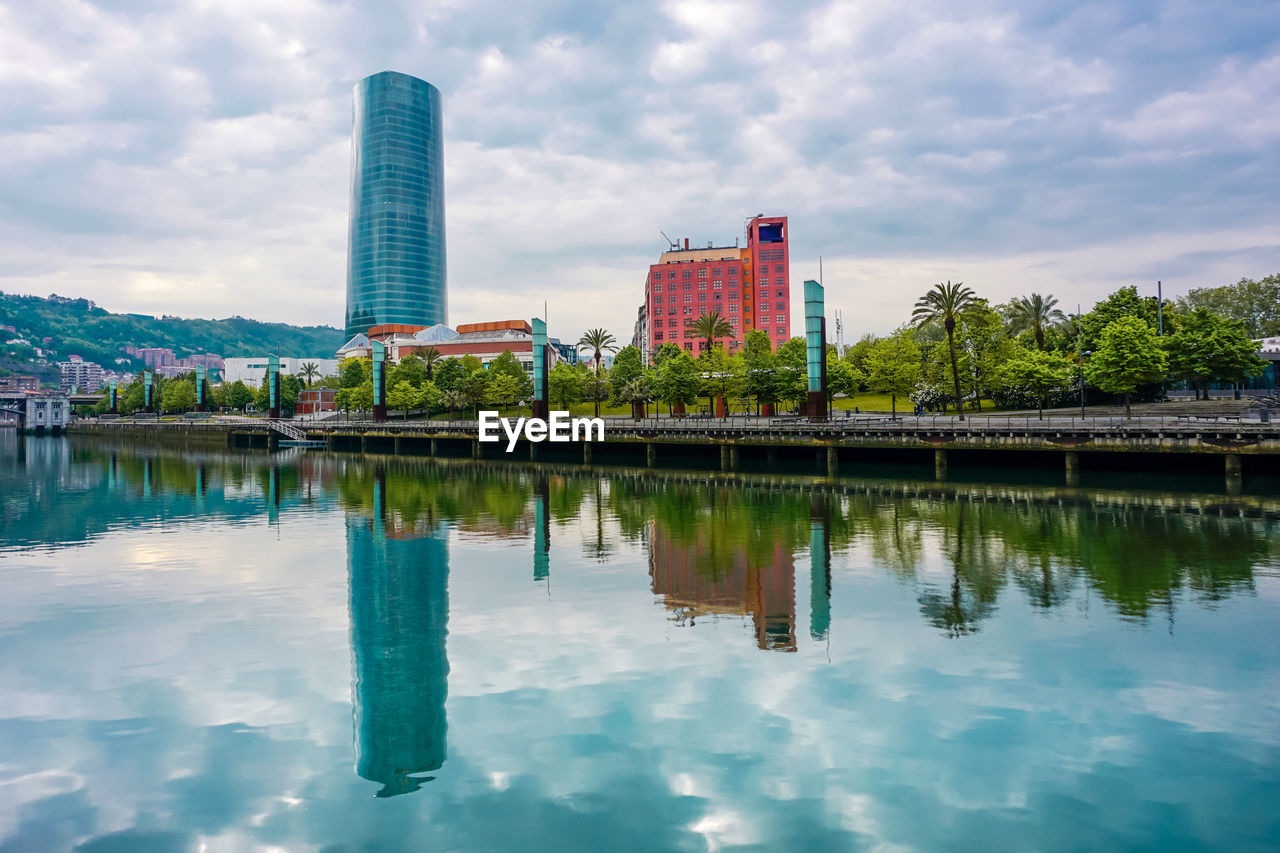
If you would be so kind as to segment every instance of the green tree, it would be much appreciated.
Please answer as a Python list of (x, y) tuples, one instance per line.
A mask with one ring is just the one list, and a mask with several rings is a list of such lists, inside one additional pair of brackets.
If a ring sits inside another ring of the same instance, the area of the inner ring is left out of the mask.
[(798, 402), (805, 398), (807, 391), (807, 350), (805, 338), (794, 337), (779, 346), (776, 354), (777, 378), (775, 389), (777, 399)]
[(1113, 321), (1102, 330), (1097, 349), (1085, 366), (1085, 374), (1089, 383), (1107, 393), (1123, 395), (1126, 418), (1131, 418), (1131, 395), (1140, 385), (1161, 380), (1166, 372), (1166, 357), (1154, 329), (1144, 320), (1136, 316), (1125, 316)]
[(436, 365), (444, 358), (442, 354), (436, 347), (429, 346), (421, 351), (420, 355), (426, 367), (427, 373), (427, 378), (434, 381), (434, 370)]
[(400, 359), (399, 363), (388, 369), (386, 378), (388, 390), (402, 382), (406, 382), (414, 388), (420, 387), (428, 378), (426, 363), (415, 353), (409, 353)]
[(1045, 335), (1047, 330), (1064, 322), (1066, 318), (1062, 311), (1057, 308), (1058, 300), (1051, 295), (1046, 297), (1039, 294), (1032, 294), (1028, 297), (1022, 297), (1013, 301), (1009, 308), (1011, 329), (1014, 333), (1029, 331), (1034, 335), (1037, 349), (1045, 350)]
[(488, 374), (492, 377), (503, 375), (507, 376), (515, 383), (516, 389), (515, 397), (516, 401), (529, 399), (533, 392), (533, 386), (532, 379), (521, 363), (510, 350), (505, 350), (492, 360), (487, 367)]
[(609, 383), (613, 403), (629, 401), (622, 396), (622, 391), (632, 382), (641, 378), (644, 372), (643, 360), (639, 349), (633, 346), (627, 346), (619, 350), (615, 357), (613, 365), (609, 370)]
[(188, 383), (180, 381), (172, 381), (167, 383), (160, 401), (160, 408), (167, 412), (179, 413), (187, 411), (196, 405), (196, 396), (194, 387)]
[(559, 362), (548, 373), (548, 392), (550, 401), (558, 406), (560, 410), (569, 410), (572, 405), (582, 400), (585, 387), (585, 375), (573, 366), (565, 362)]
[(1158, 300), (1154, 297), (1143, 297), (1138, 294), (1136, 286), (1127, 286), (1118, 289), (1103, 300), (1095, 304), (1094, 308), (1080, 319), (1080, 328), (1083, 350), (1097, 350), (1100, 345), (1100, 341), (1103, 330), (1115, 320), (1127, 317), (1139, 318), (1154, 330), (1158, 329)]
[(1038, 349), (1030, 350), (1025, 349), (1015, 354), (1004, 366), (1002, 373), (1005, 383), (1025, 389), (1038, 400), (1039, 418), (1043, 419), (1044, 400), (1048, 394), (1071, 384), (1074, 369), (1071, 361), (1059, 354)]
[(402, 411), (403, 418), (407, 420), (409, 410), (420, 408), (422, 404), (423, 396), (422, 392), (409, 381), (401, 379), (389, 389), (387, 396), (388, 409)]
[(357, 410), (366, 411), (373, 409), (374, 393), (372, 378), (366, 379), (358, 386), (349, 390), (350, 407)]
[(698, 366), (702, 369), (703, 393), (707, 395), (711, 414), (716, 412), (715, 398), (724, 397), (726, 401), (741, 395), (745, 377), (745, 364), (741, 355), (726, 353), (722, 346), (716, 346), (698, 360)]
[(366, 380), (366, 372), (361, 359), (357, 358), (343, 359), (339, 369), (339, 384), (341, 388), (355, 388)]
[(1280, 274), (1273, 274), (1256, 281), (1245, 277), (1235, 284), (1218, 287), (1191, 289), (1178, 305), (1188, 312), (1201, 307), (1222, 317), (1243, 322), (1248, 337), (1255, 339), (1280, 335)]
[(521, 390), (520, 383), (509, 374), (500, 372), (490, 376), (486, 389), (486, 402), (500, 409), (513, 407), (521, 398)]
[(467, 378), (475, 372), (483, 369), (483, 364), (479, 358), (470, 354), (464, 354), (459, 360)]
[(1197, 308), (1177, 319), (1175, 333), (1164, 338), (1171, 374), (1194, 384), (1198, 400), (1202, 388), (1212, 381), (1241, 382), (1262, 372), (1267, 364), (1257, 355), (1257, 345), (1247, 334), (1244, 322), (1227, 319), (1202, 308)]
[(876, 341), (871, 347), (864, 361), (867, 385), (871, 390), (890, 394), (892, 415), (896, 418), (896, 396), (909, 395), (921, 379), (922, 353), (914, 338), (914, 334), (909, 329), (900, 329), (891, 336)]
[(962, 316), (957, 336), (963, 355), (962, 384), (970, 387), (975, 397), (977, 409), (981, 412), (981, 400), (984, 395), (989, 395), (992, 385), (998, 381), (1002, 367), (1015, 352), (1016, 346), (1006, 333), (1005, 326), (999, 314), (985, 304), (985, 300), (976, 300), (975, 306)]
[(441, 403), (449, 412), (451, 420), (455, 419), (457, 412), (467, 406), (467, 398), (464, 392), (459, 388), (453, 388), (441, 392)]
[(459, 389), (465, 379), (467, 372), (459, 358), (448, 358), (439, 363), (434, 370), (434, 381), (443, 392), (447, 392)]
[(648, 377), (642, 375), (627, 382), (622, 388), (617, 391), (618, 399), (623, 402), (632, 403), (633, 417), (638, 419), (644, 415), (644, 408), (635, 404), (644, 404), (652, 400), (652, 392)]
[(680, 351), (667, 358), (657, 370), (657, 380), (655, 389), (656, 395), (671, 407), (687, 405), (695, 401), (700, 390), (701, 382), (700, 371), (691, 356), (686, 351)]
[(960, 318), (976, 306), (977, 300), (971, 289), (958, 282), (953, 284), (949, 281), (944, 284), (940, 283), (918, 300), (912, 315), (912, 321), (918, 326), (931, 322), (940, 323), (945, 329), (958, 416), (960, 420), (964, 418), (955, 340), (955, 328)]
[(314, 362), (304, 362), (300, 368), (299, 375), (309, 388), (316, 380), (320, 378), (320, 371), (318, 365)]
[(478, 412), (480, 406), (487, 402), (488, 394), (489, 377), (483, 368), (477, 368), (470, 372), (460, 386), (467, 403), (468, 407)]
[(828, 389), (828, 400), (832, 399), (838, 394), (851, 398), (855, 396), (863, 380), (862, 374), (847, 361), (837, 358), (832, 354), (828, 361), (827, 371)]
[[(580, 350), (585, 349), (592, 352), (592, 360), (597, 374), (602, 366), (602, 354), (606, 352), (615, 352), (617, 348), (614, 336), (601, 328), (594, 328), (587, 331), (582, 335), (577, 345)], [(596, 413), (598, 417), (598, 406)]]
[(235, 410), (243, 410), (252, 401), (254, 396), (253, 391), (240, 380), (236, 380), (228, 385), (224, 384), (224, 404)]
[(652, 364), (655, 368), (659, 366), (669, 358), (681, 352), (681, 349), (676, 343), (666, 342), (657, 347), (654, 352), (652, 358)]
[(744, 378), (745, 392), (750, 396), (754, 396), (758, 403), (775, 403), (778, 398), (778, 375), (777, 360), (772, 350), (771, 341), (767, 332), (761, 329), (755, 329), (748, 332), (744, 344), (743, 354), (745, 374)]
[(847, 361), (862, 374), (866, 375), (866, 368), (865, 361), (872, 349), (879, 339), (873, 334), (868, 333), (863, 335), (857, 342), (846, 347), (841, 357)]
[(703, 339), (703, 347), (700, 354), (707, 354), (712, 352), (717, 338), (727, 338), (733, 335), (731, 324), (717, 311), (710, 312), (699, 315), (696, 319), (688, 323), (687, 327), (692, 334)]

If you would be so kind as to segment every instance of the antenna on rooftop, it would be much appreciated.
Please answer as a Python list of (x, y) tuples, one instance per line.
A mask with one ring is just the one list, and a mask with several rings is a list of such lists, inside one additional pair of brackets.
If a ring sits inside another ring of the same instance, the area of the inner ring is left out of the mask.
[(840, 309), (835, 309), (837, 353), (842, 355), (844, 351), (844, 339), (843, 335), (844, 331), (843, 326), (842, 313)]

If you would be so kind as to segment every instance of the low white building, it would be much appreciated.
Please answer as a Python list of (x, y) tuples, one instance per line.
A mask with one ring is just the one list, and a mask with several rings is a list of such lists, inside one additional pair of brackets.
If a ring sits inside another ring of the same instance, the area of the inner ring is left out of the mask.
[[(222, 373), (223, 384), (241, 381), (246, 385), (255, 388), (260, 386), (265, 377), (268, 363), (268, 356), (238, 358), (225, 358)], [(315, 364), (321, 376), (336, 374), (338, 367), (338, 359), (280, 357), (280, 369), (282, 374), (299, 375), (304, 364), (311, 363)]]

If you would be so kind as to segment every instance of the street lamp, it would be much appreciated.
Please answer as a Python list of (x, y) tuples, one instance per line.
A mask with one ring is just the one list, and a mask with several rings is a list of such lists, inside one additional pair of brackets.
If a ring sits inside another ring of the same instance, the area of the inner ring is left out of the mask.
[(1080, 392), (1080, 399), (1081, 417), (1085, 418), (1085, 387), (1083, 373), (1083, 366), (1085, 357), (1091, 355), (1092, 351), (1086, 350), (1081, 352), (1078, 361)]

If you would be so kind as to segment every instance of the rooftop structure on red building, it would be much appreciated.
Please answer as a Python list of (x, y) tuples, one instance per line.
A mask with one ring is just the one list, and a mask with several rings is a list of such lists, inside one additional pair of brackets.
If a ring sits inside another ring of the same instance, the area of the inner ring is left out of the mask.
[(713, 341), (731, 351), (741, 348), (748, 332), (757, 329), (765, 331), (775, 349), (790, 337), (789, 230), (787, 218), (757, 216), (747, 220), (746, 245), (691, 247), (688, 239), (672, 244), (649, 269), (645, 286), (645, 301), (636, 335), (643, 331), (647, 342), (641, 349), (649, 354), (664, 343), (674, 343), (695, 355), (706, 349), (707, 341), (698, 337), (691, 327), (700, 316), (717, 313), (728, 321), (732, 334)]

